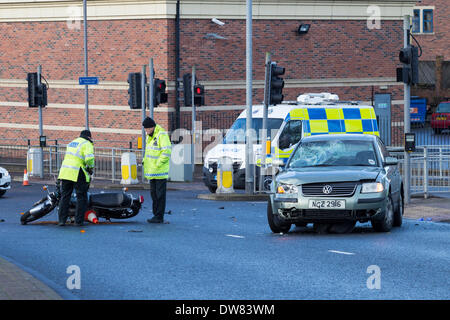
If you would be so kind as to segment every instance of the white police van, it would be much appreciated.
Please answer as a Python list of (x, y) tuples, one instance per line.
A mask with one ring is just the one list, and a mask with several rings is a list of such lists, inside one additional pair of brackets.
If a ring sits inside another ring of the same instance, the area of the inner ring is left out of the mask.
[[(311, 135), (324, 134), (361, 133), (379, 135), (375, 112), (372, 106), (353, 102), (339, 101), (338, 95), (327, 93), (310, 93), (298, 96), (297, 101), (291, 101), (268, 107), (267, 136), (271, 136), (271, 153), (269, 157), (273, 160), (277, 159), (286, 162), (296, 145), (302, 137)], [(215, 146), (205, 155), (203, 169), (203, 181), (210, 191), (214, 193), (217, 188), (217, 162), (220, 157), (227, 156), (233, 159), (233, 186), (237, 189), (245, 189), (245, 150), (246, 110), (244, 110), (235, 121), (224, 137), (222, 143)], [(253, 158), (250, 163), (258, 164), (262, 154), (262, 146), (261, 142), (263, 114), (263, 105), (254, 105), (252, 109), (252, 127), (255, 132), (255, 141), (253, 141)], [(264, 181), (265, 186), (269, 186), (271, 181)]]

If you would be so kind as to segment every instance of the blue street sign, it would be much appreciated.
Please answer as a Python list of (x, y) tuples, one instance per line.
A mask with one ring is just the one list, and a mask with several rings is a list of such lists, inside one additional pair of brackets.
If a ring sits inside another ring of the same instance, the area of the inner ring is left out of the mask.
[(79, 85), (96, 85), (100, 82), (99, 81), (98, 77), (79, 77)]

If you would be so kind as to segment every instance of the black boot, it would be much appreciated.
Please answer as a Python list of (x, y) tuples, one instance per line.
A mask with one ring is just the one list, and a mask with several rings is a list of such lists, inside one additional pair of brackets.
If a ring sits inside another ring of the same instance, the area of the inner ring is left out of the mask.
[(163, 223), (164, 221), (163, 217), (158, 216), (154, 216), (153, 218), (147, 220), (148, 223)]

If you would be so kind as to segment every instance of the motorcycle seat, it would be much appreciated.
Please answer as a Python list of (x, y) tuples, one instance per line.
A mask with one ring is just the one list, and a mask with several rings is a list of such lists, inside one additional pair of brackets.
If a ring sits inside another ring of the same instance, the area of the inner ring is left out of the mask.
[(123, 193), (113, 193), (107, 192), (109, 193), (90, 194), (90, 202), (91, 206), (94, 206), (110, 208), (126, 206), (130, 204), (131, 200), (128, 196)]

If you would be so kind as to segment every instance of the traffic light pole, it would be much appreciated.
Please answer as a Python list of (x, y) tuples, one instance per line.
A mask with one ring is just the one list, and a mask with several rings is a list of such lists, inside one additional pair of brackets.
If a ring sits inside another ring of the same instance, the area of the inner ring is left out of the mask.
[[(39, 133), (40, 137), (43, 136), (43, 122), (42, 107), (41, 102), (38, 107), (39, 119)], [(44, 178), (44, 166), (43, 151), (43, 147), (40, 146), (39, 150), (40, 156), (40, 178)], [(41, 84), (41, 79), (42, 67), (43, 66), (39, 65), (37, 71), (37, 82), (38, 88), (39, 88)]]
[[(411, 199), (410, 196), (410, 183), (411, 175), (410, 156), (409, 152), (405, 151), (404, 154), (404, 200), (406, 204), (409, 204)], [(405, 134), (410, 132), (410, 83), (404, 83), (404, 132)], [(403, 27), (404, 35), (404, 48), (407, 48), (409, 44), (410, 16), (405, 14), (404, 19)]]
[(245, 190), (246, 194), (252, 194), (254, 189), (253, 162), (251, 159), (253, 152), (252, 129), (252, 0), (246, 0), (246, 7), (247, 11), (246, 16), (246, 106), (246, 143), (245, 148), (246, 152), (245, 159)]
[[(145, 96), (145, 89), (146, 83), (145, 85), (146, 66), (144, 65), (142, 66), (141, 79), (141, 85), (140, 83), (141, 89), (141, 116), (143, 122), (146, 117)], [(143, 156), (145, 155), (146, 135), (145, 129), (143, 127), (142, 130), (142, 148)]]
[(149, 82), (149, 104), (150, 116), (153, 120), (154, 116), (154, 103), (155, 105), (154, 98), (155, 94), (154, 93), (154, 67), (153, 58), (150, 58), (149, 65), (149, 73), (150, 77)]
[(265, 68), (266, 66), (265, 75), (264, 100), (263, 116), (261, 138), (261, 148), (262, 156), (260, 165), (259, 186), (259, 192), (263, 191), (263, 187), (265, 170), (266, 166), (267, 150), (266, 145), (267, 141), (267, 125), (268, 109), (270, 101), (270, 89), (269, 85), (271, 76), (270, 74), (271, 70), (271, 54), (267, 52), (266, 55)]

